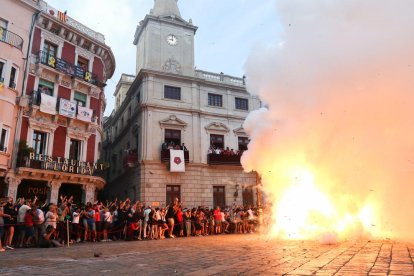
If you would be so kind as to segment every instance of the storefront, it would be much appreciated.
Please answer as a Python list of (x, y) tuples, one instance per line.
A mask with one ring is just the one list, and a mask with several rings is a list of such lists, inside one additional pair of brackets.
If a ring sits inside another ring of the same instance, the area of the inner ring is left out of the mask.
[(18, 187), (17, 192), (17, 198), (34, 199), (36, 196), (38, 199), (38, 203), (42, 204), (47, 201), (49, 192), (50, 190), (48, 186), (48, 182), (46, 181), (32, 180), (22, 180)]

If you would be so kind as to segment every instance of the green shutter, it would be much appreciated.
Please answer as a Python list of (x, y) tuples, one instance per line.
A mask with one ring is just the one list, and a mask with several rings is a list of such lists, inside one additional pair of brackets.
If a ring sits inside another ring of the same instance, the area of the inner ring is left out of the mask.
[(53, 91), (54, 89), (54, 83), (40, 79), (39, 80), (39, 86), (43, 86), (47, 87)]

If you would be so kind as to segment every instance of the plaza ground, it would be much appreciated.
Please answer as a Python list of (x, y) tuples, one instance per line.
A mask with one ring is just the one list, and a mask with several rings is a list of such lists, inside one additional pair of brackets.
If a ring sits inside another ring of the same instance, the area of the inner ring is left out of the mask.
[(36, 249), (17, 249), (13, 251), (7, 251), (0, 254), (0, 275), (19, 275), (23, 274), (38, 275), (146, 275), (353, 275), (414, 275), (414, 244), (410, 243), (395, 242), (387, 240), (367, 241), (348, 241), (333, 245), (322, 245), (316, 242), (270, 240), (255, 234), (244, 235), (226, 235), (169, 239), (160, 241), (143, 241), (76, 244), (68, 248)]

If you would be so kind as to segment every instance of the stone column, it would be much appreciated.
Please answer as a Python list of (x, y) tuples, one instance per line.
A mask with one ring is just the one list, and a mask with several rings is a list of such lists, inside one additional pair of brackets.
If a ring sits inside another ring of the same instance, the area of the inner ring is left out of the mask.
[(48, 187), (50, 188), (48, 197), (49, 203), (53, 203), (57, 204), (58, 202), (59, 190), (61, 186), (61, 182), (57, 181), (49, 181), (48, 183)]
[(95, 200), (95, 192), (96, 188), (94, 184), (87, 184), (83, 185), (83, 199), (84, 203), (91, 202), (92, 204)]
[(16, 197), (19, 184), (21, 183), (21, 179), (14, 177), (6, 177), (6, 181), (8, 184), (8, 189), (7, 196), (13, 198), (13, 201), (16, 201)]

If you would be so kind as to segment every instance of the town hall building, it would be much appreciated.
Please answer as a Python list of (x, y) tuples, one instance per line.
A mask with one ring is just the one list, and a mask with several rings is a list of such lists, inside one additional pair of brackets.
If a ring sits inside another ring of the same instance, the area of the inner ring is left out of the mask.
[[(111, 198), (129, 198), (157, 206), (168, 204), (177, 196), (186, 208), (201, 205), (211, 207), (218, 205), (225, 206), (248, 204), (255, 204), (257, 176), (255, 172), (245, 173), (240, 163), (240, 158), (248, 143), (249, 139), (242, 126), (248, 113), (259, 108), (261, 104), (260, 99), (247, 92), (244, 77), (237, 77), (196, 69), (194, 59), (194, 41), (197, 27), (193, 25), (192, 20), (187, 21), (182, 18), (176, 0), (155, 0), (154, 7), (137, 26), (134, 39), (136, 47), (136, 76), (123, 74), (115, 90), (115, 107), (111, 115), (104, 119), (103, 157), (110, 166), (106, 173), (107, 181), (105, 188), (105, 196)], [(215, 154), (211, 147), (233, 150), (232, 154)]]

